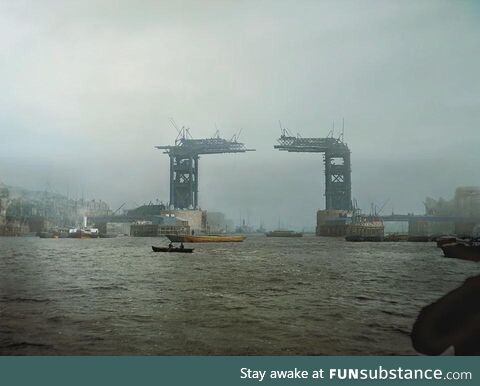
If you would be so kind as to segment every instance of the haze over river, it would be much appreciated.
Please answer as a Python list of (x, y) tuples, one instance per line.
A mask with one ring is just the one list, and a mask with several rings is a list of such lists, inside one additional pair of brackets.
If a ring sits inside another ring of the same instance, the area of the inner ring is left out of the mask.
[(336, 354), (414, 354), (409, 337), (411, 327), (420, 309), (459, 285), (468, 277), (479, 273), (480, 265), (472, 262), (443, 258), (441, 250), (432, 243), (349, 243), (341, 239), (308, 236), (301, 238), (269, 238), (260, 235), (248, 237), (244, 243), (194, 244), (194, 254), (153, 253), (150, 245), (167, 245), (167, 238), (123, 238), (87, 240), (23, 238), (0, 238), (0, 354), (9, 355), (119, 354), (144, 355), (281, 354), (289, 355)]

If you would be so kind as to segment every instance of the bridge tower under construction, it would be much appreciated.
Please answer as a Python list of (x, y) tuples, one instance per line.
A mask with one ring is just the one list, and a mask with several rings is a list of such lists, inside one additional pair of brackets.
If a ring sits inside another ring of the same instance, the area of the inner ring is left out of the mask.
[(343, 210), (350, 211), (352, 208), (351, 185), (351, 169), (350, 150), (347, 145), (343, 140), (343, 136), (336, 138), (332, 136), (323, 138), (303, 138), (298, 135), (293, 137), (287, 130), (283, 129), (277, 145), (273, 148), (283, 151), (294, 152), (319, 153), (323, 153), (325, 169), (325, 208), (328, 210)]
[(246, 148), (244, 144), (238, 141), (238, 134), (229, 140), (221, 138), (217, 132), (214, 137), (203, 139), (193, 139), (190, 134), (188, 129), (181, 128), (173, 146), (155, 146), (157, 149), (164, 150), (164, 153), (169, 155), (170, 159), (170, 191), (169, 206), (178, 209), (198, 209), (199, 185), (199, 163), (200, 155), (213, 154), (236, 153), (242, 153), (255, 150)]

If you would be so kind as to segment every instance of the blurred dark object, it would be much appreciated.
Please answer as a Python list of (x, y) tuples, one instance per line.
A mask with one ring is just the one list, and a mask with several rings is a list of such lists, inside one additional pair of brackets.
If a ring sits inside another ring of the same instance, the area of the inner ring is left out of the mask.
[[(457, 236), (453, 236), (443, 235), (445, 236), (441, 236), (436, 239), (437, 247), (441, 247), (444, 245), (449, 244), (456, 243), (459, 238)], [(460, 239), (460, 240), (464, 240), (462, 239)]]
[(413, 327), (411, 335), (412, 343), (415, 350), (423, 354), (432, 355), (440, 355), (450, 347), (454, 347), (455, 355), (480, 355), (480, 275), (466, 280), (463, 285), (447, 294), (432, 304), (422, 309)]
[(467, 241), (458, 239), (456, 242), (443, 244), (439, 247), (443, 250), (445, 256), (451, 258), (456, 258), (465, 260), (476, 261), (480, 261), (480, 242), (476, 240), (471, 240)]

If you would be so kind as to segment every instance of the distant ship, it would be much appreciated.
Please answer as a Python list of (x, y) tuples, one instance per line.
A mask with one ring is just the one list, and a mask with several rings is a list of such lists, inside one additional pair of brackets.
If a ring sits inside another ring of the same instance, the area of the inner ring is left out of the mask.
[(384, 240), (384, 226), (382, 218), (376, 215), (363, 215), (357, 214), (352, 217), (352, 223), (347, 226), (346, 234), (345, 239), (348, 241), (371, 241), (375, 242)]
[(68, 237), (71, 238), (85, 239), (98, 238), (99, 236), (99, 230), (96, 228), (73, 228), (69, 230)]
[(296, 232), (291, 230), (273, 230), (275, 231), (267, 232), (265, 235), (268, 237), (302, 237), (303, 235), (303, 233)]
[(246, 236), (226, 235), (166, 235), (167, 238), (172, 242), (200, 243), (211, 242), (241, 242), (245, 240)]
[(77, 228), (73, 228), (69, 229), (68, 233), (68, 237), (70, 238), (87, 239), (98, 238), (99, 236), (99, 230), (100, 229), (87, 227), (87, 218), (88, 217), (84, 216), (83, 227)]

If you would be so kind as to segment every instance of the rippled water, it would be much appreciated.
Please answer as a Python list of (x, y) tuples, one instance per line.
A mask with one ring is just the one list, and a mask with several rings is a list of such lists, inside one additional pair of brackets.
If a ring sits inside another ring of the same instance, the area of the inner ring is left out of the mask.
[(0, 238), (0, 354), (133, 354), (205, 354), (304, 354), (414, 354), (408, 333), (420, 308), (462, 283), (468, 277), (478, 273), (480, 266), (472, 262), (443, 258), (440, 250), (430, 243), (348, 243), (340, 239), (314, 237), (294, 238), (267, 238), (263, 236), (250, 236), (244, 243), (196, 244), (194, 254), (151, 253), (151, 245), (166, 245), (166, 238), (123, 238), (88, 240), (20, 238)]

